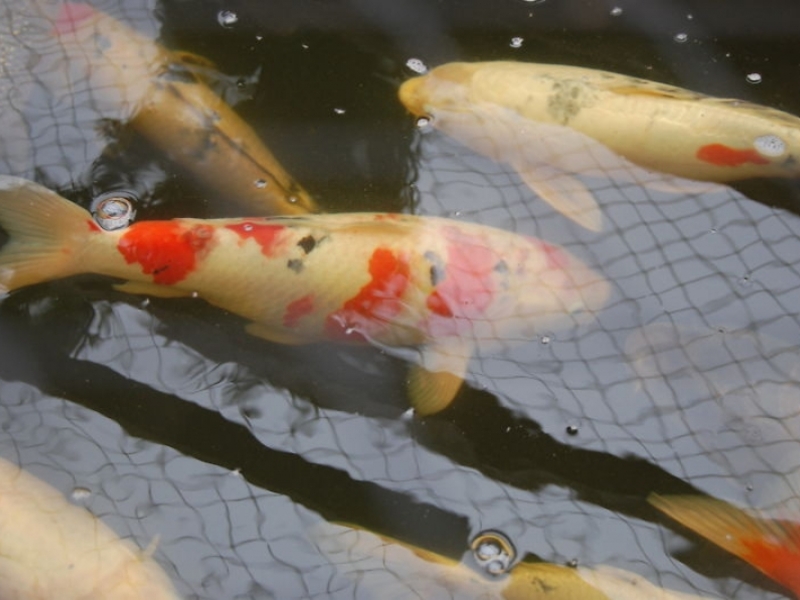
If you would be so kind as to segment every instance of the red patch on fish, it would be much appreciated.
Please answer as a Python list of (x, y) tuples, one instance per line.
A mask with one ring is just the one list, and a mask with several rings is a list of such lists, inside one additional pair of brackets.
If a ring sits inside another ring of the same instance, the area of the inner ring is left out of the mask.
[(711, 164), (719, 166), (727, 166), (734, 167), (749, 163), (759, 165), (764, 164), (768, 164), (769, 160), (764, 157), (752, 148), (739, 149), (719, 144), (709, 144), (699, 148), (696, 154), (698, 159)]
[(354, 340), (365, 341), (387, 328), (403, 308), (402, 297), (408, 286), (410, 273), (408, 260), (385, 248), (378, 248), (373, 253), (369, 262), (369, 271), (371, 279), (356, 295), (345, 302), (343, 307), (327, 316), (325, 325), (326, 333), (330, 338), (338, 340)]
[(308, 294), (289, 303), (283, 317), (283, 324), (285, 327), (292, 328), (296, 327), (301, 318), (313, 312), (314, 308), (313, 294)]
[(252, 239), (261, 247), (262, 254), (268, 257), (274, 255), (278, 240), (278, 236), (285, 228), (285, 226), (266, 223), (261, 223), (250, 221), (245, 221), (237, 224), (226, 225), (225, 227), (240, 236), (243, 240)]
[(154, 284), (171, 285), (183, 280), (196, 268), (198, 256), (206, 252), (214, 234), (213, 227), (206, 225), (188, 226), (176, 221), (153, 221), (137, 223), (131, 226), (118, 243), (118, 249), (128, 264), (139, 263), (144, 274), (152, 275)]
[(100, 232), (103, 230), (92, 220), (87, 220), (87, 224), (90, 231), (91, 232), (95, 233), (96, 232)]
[(446, 228), (445, 235), (448, 240), (448, 255), (445, 262), (443, 278), (426, 300), (427, 308), (434, 314), (428, 319), (427, 329), (429, 334), (433, 336), (460, 334), (463, 324), (457, 321), (481, 317), (492, 302), (495, 295), (496, 267), (500, 258), (480, 237), (467, 235), (455, 228)]
[(84, 22), (95, 15), (97, 11), (89, 5), (81, 3), (64, 3), (61, 7), (53, 27), (53, 33), (60, 35), (76, 31), (80, 26)]
[(551, 269), (556, 269), (565, 270), (569, 265), (569, 260), (567, 254), (561, 249), (556, 246), (552, 245), (540, 240), (532, 238), (528, 238), (530, 242), (534, 245), (544, 254), (547, 267)]
[(794, 592), (796, 596), (800, 597), (800, 528), (797, 524), (783, 522), (781, 532), (786, 534), (787, 539), (777, 536), (773, 539), (765, 537), (742, 539), (738, 541), (747, 550), (741, 553), (741, 557), (781, 584)]

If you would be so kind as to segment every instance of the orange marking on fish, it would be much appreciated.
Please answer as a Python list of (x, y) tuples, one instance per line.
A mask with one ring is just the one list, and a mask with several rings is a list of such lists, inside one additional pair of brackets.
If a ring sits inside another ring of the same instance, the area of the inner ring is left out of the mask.
[(369, 264), (370, 281), (353, 297), (346, 301), (343, 307), (327, 316), (325, 326), (327, 335), (332, 339), (345, 340), (365, 340), (389, 326), (392, 320), (402, 309), (402, 297), (408, 285), (410, 272), (407, 259), (399, 257), (387, 248), (378, 248), (372, 254)]
[(451, 335), (459, 332), (458, 319), (469, 319), (481, 316), (494, 299), (495, 289), (495, 268), (499, 257), (480, 238), (469, 236), (454, 228), (449, 228), (444, 232), (449, 242), (448, 253), (443, 280), (427, 298), (426, 304), (433, 314), (433, 318), (429, 319), (428, 328), (431, 335)]
[(729, 166), (733, 167), (740, 166), (747, 163), (758, 164), (768, 164), (769, 160), (760, 155), (755, 149), (751, 148), (740, 149), (734, 148), (720, 144), (709, 144), (699, 148), (696, 154), (698, 159), (711, 164), (719, 166)]
[(62, 5), (54, 23), (52, 32), (59, 35), (73, 32), (77, 30), (82, 23), (96, 14), (96, 11), (89, 5), (81, 3), (68, 3)]
[(230, 225), (226, 225), (226, 228), (234, 232), (244, 240), (253, 239), (261, 248), (263, 254), (268, 257), (273, 255), (278, 241), (278, 234), (285, 229), (285, 226), (266, 223), (260, 223), (249, 221)]
[(87, 224), (90, 231), (90, 232), (94, 233), (98, 233), (102, 231), (102, 229), (93, 220), (89, 219), (86, 220)]
[(796, 596), (800, 599), (800, 528), (797, 524), (784, 522), (781, 532), (786, 534), (787, 539), (761, 537), (741, 539), (740, 543), (744, 548), (740, 556), (773, 579), (794, 592)]
[(171, 221), (153, 221), (133, 224), (118, 242), (118, 249), (128, 264), (140, 263), (143, 273), (153, 275), (154, 283), (165, 285), (174, 284), (186, 278), (196, 267), (198, 254), (205, 252), (213, 236), (213, 227), (206, 225), (197, 225), (189, 228), (177, 222)]
[(314, 300), (312, 294), (308, 294), (293, 301), (288, 304), (283, 319), (283, 326), (290, 328), (296, 327), (300, 319), (314, 311)]

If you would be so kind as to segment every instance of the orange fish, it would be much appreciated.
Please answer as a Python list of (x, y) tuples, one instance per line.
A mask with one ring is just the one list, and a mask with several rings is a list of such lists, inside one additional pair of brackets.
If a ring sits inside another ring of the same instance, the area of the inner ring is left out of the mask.
[(211, 90), (202, 79), (197, 63), (208, 65), (207, 61), (168, 51), (150, 39), (110, 16), (83, 3), (64, 3), (54, 23), (53, 32), (69, 59), (71, 73), (76, 73), (82, 85), (86, 79), (92, 91), (93, 107), (102, 114), (113, 114), (127, 117), (132, 127), (192, 175), (197, 183), (219, 191), (246, 210), (255, 214), (297, 214), (317, 211), (316, 205), (310, 196), (282, 167), (256, 134), (226, 102)]
[(0, 457), (0, 597), (4, 600), (77, 600), (96, 599), (119, 600), (178, 600), (178, 596), (167, 576), (147, 551), (141, 551), (129, 542), (121, 540), (113, 531), (85, 509), (71, 504), (54, 488)]
[(125, 279), (124, 291), (169, 297), (195, 296), (250, 320), (249, 333), (278, 343), (297, 344), (331, 341), (369, 343), (388, 349), (410, 349), (414, 363), (409, 378), (411, 403), (422, 415), (443, 409), (458, 391), (474, 348), (492, 348), (508, 341), (531, 339), (530, 328), (554, 324), (580, 310), (600, 307), (609, 295), (609, 284), (566, 251), (543, 241), (484, 226), (439, 218), (391, 214), (346, 214), (242, 219), (149, 221), (111, 232), (100, 229), (86, 211), (37, 184), (13, 177), (0, 177), (0, 225), (10, 237), (0, 252), (0, 292), (85, 272)]
[(660, 496), (653, 494), (647, 499), (651, 504), (683, 525), (749, 563), (800, 598), (800, 522), (762, 518), (718, 499), (699, 496)]
[(715, 186), (694, 181), (721, 183), (755, 177), (797, 177), (800, 173), (800, 118), (778, 110), (742, 101), (715, 98), (680, 88), (620, 74), (571, 66), (497, 61), (499, 62), (448, 63), (407, 81), (400, 87), (399, 98), (409, 111), (420, 116), (431, 116), (433, 125), (476, 151), (513, 166), (525, 183), (558, 210), (588, 228), (599, 231), (602, 218), (595, 199), (575, 174), (647, 185), (664, 191), (693, 192), (713, 190)]

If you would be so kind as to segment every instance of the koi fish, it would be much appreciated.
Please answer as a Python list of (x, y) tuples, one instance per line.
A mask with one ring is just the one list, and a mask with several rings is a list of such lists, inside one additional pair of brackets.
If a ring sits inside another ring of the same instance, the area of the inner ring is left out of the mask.
[(651, 504), (681, 524), (750, 564), (800, 598), (800, 522), (763, 518), (720, 500), (701, 496), (661, 496), (653, 494), (647, 499)]
[(432, 117), (433, 125), (476, 151), (513, 166), (525, 183), (556, 209), (590, 229), (599, 230), (603, 221), (595, 199), (575, 174), (643, 184), (661, 190), (693, 193), (714, 190), (717, 186), (696, 181), (721, 183), (756, 177), (797, 177), (800, 173), (800, 118), (782, 111), (742, 101), (715, 98), (673, 86), (610, 72), (570, 66), (508, 62), (448, 63), (405, 82), (398, 91), (401, 102), (415, 115)]
[(179, 598), (167, 576), (147, 551), (141, 551), (128, 541), (123, 541), (107, 526), (85, 509), (71, 504), (54, 488), (0, 457), (0, 597), (4, 600), (78, 600), (90, 598), (101, 598), (111, 600), (175, 600)]
[(94, 273), (128, 280), (119, 290), (165, 297), (194, 296), (250, 320), (247, 332), (271, 341), (288, 344), (338, 341), (374, 344), (387, 349), (415, 348), (409, 380), (411, 402), (419, 414), (430, 414), (446, 407), (459, 389), (473, 349), (491, 347), (516, 336), (527, 327), (556, 323), (575, 312), (599, 306), (608, 298), (610, 286), (568, 252), (542, 241), (479, 225), (439, 218), (392, 214), (340, 214), (244, 219), (144, 221), (116, 231), (102, 231), (85, 210), (37, 184), (18, 178), (0, 176), (0, 225), (10, 237), (0, 252), (0, 292), (80, 273)]
[(169, 52), (150, 39), (110, 16), (86, 4), (64, 3), (54, 23), (53, 32), (69, 59), (69, 69), (80, 82), (87, 78), (92, 91), (92, 102), (100, 112), (128, 115), (130, 126), (192, 175), (198, 183), (223, 192), (244, 209), (256, 214), (297, 214), (317, 211), (316, 205), (310, 196), (282, 167), (256, 134), (229, 105), (206, 85), (200, 73), (209, 63), (185, 53)]
[(658, 587), (640, 575), (620, 569), (604, 566), (593, 568), (581, 566), (575, 568), (551, 563), (522, 561), (510, 567), (500, 578), (426, 549), (366, 531), (356, 526), (324, 523), (313, 527), (312, 532), (318, 547), (343, 573), (357, 577), (360, 590), (374, 582), (382, 598), (435, 597), (462, 598), (493, 598), (509, 600), (646, 600), (712, 600), (708, 598)]

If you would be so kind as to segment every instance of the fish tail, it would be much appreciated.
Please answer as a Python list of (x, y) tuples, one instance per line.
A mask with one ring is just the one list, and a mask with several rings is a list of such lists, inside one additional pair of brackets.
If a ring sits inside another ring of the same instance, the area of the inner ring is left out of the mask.
[(721, 500), (702, 496), (660, 496), (652, 493), (647, 499), (651, 504), (681, 524), (749, 563), (763, 573), (794, 592), (800, 598), (800, 523), (775, 519), (761, 518)]
[(98, 229), (89, 213), (82, 208), (44, 187), (24, 179), (0, 175), (0, 294), (23, 287), (75, 274), (80, 271), (78, 260), (79, 251), (89, 231)]

